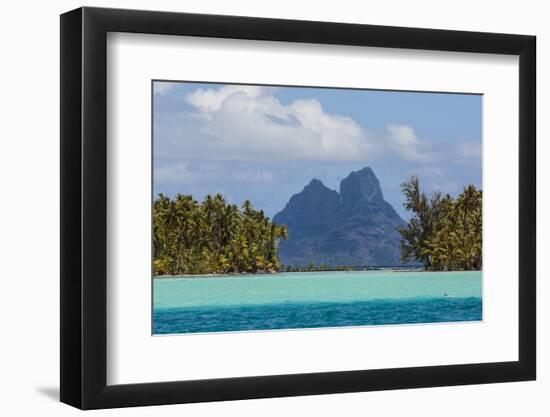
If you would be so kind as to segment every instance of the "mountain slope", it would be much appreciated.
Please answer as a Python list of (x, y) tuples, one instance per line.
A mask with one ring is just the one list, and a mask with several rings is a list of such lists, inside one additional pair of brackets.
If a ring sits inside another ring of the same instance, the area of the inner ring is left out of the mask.
[(340, 193), (326, 187), (320, 180), (313, 179), (300, 193), (293, 195), (283, 210), (274, 216), (275, 223), (287, 225), (290, 235), (289, 239), (280, 243), (280, 258), (283, 265), (304, 266), (311, 262), (317, 265), (326, 264), (332, 266), (343, 265), (366, 266), (387, 266), (400, 265), (400, 235), (395, 228), (405, 223), (389, 203), (385, 202), (378, 180), (372, 170), (367, 167), (361, 170), (353, 172), (340, 183)]

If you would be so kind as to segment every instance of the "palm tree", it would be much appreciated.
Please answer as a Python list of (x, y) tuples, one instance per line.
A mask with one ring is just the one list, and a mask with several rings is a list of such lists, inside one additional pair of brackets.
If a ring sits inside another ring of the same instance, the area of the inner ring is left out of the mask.
[(250, 201), (245, 201), (241, 209), (233, 204), (228, 204), (223, 196), (219, 193), (214, 196), (207, 195), (202, 203), (198, 203), (192, 196), (177, 194), (173, 200), (161, 194), (153, 203), (153, 268), (155, 274), (192, 274), (238, 272), (266, 272), (280, 269), (277, 241), (288, 238), (287, 226), (274, 224), (262, 210), (255, 210)]
[(418, 261), (424, 264), (426, 269), (450, 270), (460, 269), (465, 270), (477, 270), (482, 268), (482, 191), (469, 184), (454, 201), (449, 195), (442, 197), (441, 193), (435, 191), (429, 199), (420, 189), (418, 178), (414, 176), (409, 180), (401, 185), (406, 198), (405, 207), (414, 213), (407, 226), (398, 229), (402, 237), (401, 248), (403, 262)]

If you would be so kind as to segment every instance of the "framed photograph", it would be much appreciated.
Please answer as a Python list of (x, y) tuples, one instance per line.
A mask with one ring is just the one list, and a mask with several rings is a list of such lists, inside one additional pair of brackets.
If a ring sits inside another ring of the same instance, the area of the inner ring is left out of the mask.
[(531, 36), (227, 16), (93, 8), (82, 8), (61, 15), (61, 402), (88, 409), (534, 380), (536, 373), (536, 336), (535, 37)]

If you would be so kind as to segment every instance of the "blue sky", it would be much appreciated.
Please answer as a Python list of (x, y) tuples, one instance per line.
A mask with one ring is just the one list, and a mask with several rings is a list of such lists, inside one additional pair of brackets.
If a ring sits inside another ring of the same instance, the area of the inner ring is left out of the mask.
[(340, 181), (353, 171), (369, 165), (378, 177), (386, 200), (406, 219), (410, 216), (404, 210), (400, 184), (413, 174), (418, 175), (423, 188), (430, 192), (436, 190), (456, 196), (467, 183), (481, 187), (482, 96), (476, 95), (314, 88), (253, 86), (155, 81), (153, 86), (154, 126), (154, 192), (172, 196), (177, 193), (190, 194), (200, 200), (207, 194), (221, 193), (231, 202), (241, 204), (246, 198), (271, 216), (282, 210), (291, 196), (301, 191), (314, 177), (330, 188), (338, 190)]

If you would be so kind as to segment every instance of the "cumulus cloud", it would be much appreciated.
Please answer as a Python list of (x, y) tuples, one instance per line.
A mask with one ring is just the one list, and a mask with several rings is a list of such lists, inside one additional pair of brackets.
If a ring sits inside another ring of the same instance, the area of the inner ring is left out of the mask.
[[(192, 110), (174, 112), (160, 117), (165, 119), (155, 121), (155, 149), (159, 157), (169, 159), (180, 158), (182, 154), (190, 158), (242, 161), (289, 160), (347, 162), (370, 162), (390, 159), (415, 164), (429, 164), (446, 159), (459, 157), (464, 161), (478, 159), (481, 155), (481, 145), (479, 141), (462, 141), (450, 147), (447, 142), (432, 142), (418, 136), (412, 126), (407, 124), (391, 123), (381, 130), (370, 130), (349, 117), (327, 112), (317, 99), (301, 99), (288, 103), (282, 103), (275, 95), (276, 87), (236, 85), (226, 85), (221, 87), (198, 88), (183, 98)], [(156, 93), (165, 95), (176, 83), (155, 83)]]
[(207, 113), (219, 111), (224, 101), (234, 94), (242, 94), (253, 99), (271, 93), (275, 88), (271, 87), (235, 85), (227, 85), (217, 89), (210, 88), (206, 89), (199, 88), (185, 97), (186, 102), (200, 110)]
[(200, 141), (194, 141), (193, 146), (207, 148), (210, 153), (215, 149), (226, 157), (237, 159), (274, 158), (285, 159), (326, 160), (335, 161), (368, 159), (371, 148), (366, 132), (351, 118), (326, 112), (318, 101), (313, 99), (297, 100), (289, 104), (283, 104), (272, 95), (272, 89), (268, 87), (240, 86), (225, 86), (218, 89), (199, 89), (185, 97), (186, 102), (195, 108), (196, 113), (187, 116), (193, 120), (201, 136)]
[(388, 146), (403, 158), (410, 161), (426, 161), (432, 159), (432, 157), (429, 146), (426, 142), (422, 142), (416, 135), (412, 127), (407, 125), (397, 124), (390, 124), (385, 127), (388, 133), (387, 140)]

